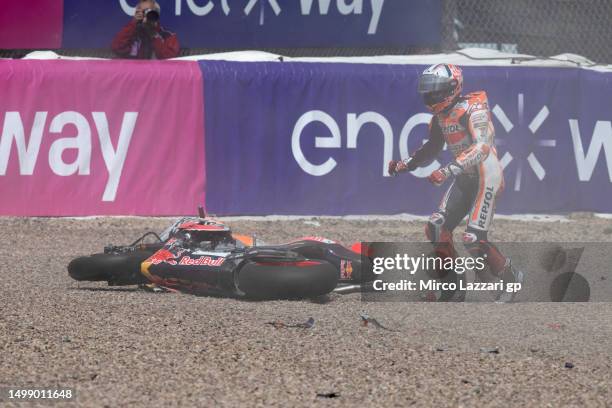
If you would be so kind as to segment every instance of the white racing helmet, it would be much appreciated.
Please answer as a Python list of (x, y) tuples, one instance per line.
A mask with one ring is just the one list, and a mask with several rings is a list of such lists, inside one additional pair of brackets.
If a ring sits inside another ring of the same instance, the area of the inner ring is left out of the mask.
[(423, 99), (426, 106), (435, 114), (439, 113), (450, 107), (461, 94), (463, 83), (463, 77), (460, 68), (451, 64), (435, 64), (426, 69), (420, 76), (418, 86), (418, 92), (423, 95)]

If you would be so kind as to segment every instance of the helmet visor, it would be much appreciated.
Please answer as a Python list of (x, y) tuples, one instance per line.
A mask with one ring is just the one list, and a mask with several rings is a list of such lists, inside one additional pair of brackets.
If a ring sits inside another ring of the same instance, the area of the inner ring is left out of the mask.
[(422, 75), (419, 80), (418, 87), (418, 93), (423, 94), (444, 91), (446, 92), (453, 88), (453, 78), (448, 78), (442, 77), (435, 75)]
[(446, 90), (440, 90), (442, 91), (438, 91), (426, 93), (422, 94), (424, 103), (428, 106), (432, 106), (440, 103), (444, 101), (450, 94), (450, 92)]

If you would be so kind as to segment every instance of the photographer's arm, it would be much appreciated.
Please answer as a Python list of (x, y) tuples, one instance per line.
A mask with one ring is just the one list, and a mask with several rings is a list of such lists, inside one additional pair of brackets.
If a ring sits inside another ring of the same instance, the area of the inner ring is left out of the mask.
[(129, 56), (136, 32), (137, 24), (137, 20), (132, 20), (120, 31), (117, 34), (113, 40), (111, 46), (113, 52), (117, 55), (121, 57), (125, 57)]
[(153, 47), (157, 58), (160, 59), (174, 58), (178, 56), (180, 48), (178, 40), (176, 34), (161, 30), (153, 38)]

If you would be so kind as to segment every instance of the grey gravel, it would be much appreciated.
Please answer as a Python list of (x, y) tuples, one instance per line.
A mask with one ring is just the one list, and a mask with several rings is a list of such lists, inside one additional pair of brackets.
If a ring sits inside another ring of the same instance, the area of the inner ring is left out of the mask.
[[(143, 292), (133, 287), (110, 287), (98, 283), (77, 284), (68, 277), (65, 267), (74, 256), (100, 251), (106, 243), (125, 244), (150, 228), (159, 231), (169, 223), (166, 219), (106, 218), (78, 220), (30, 218), (0, 218), (0, 386), (23, 387), (76, 387), (78, 406), (279, 406), (510, 406), (611, 406), (612, 305), (608, 303), (570, 304), (531, 303), (521, 304), (465, 303), (362, 303), (359, 294), (331, 295), (322, 300), (253, 302), (179, 294)], [(239, 221), (231, 223), (238, 232), (253, 233), (272, 243), (303, 235), (321, 235), (348, 243), (360, 240), (422, 240), (422, 222), (333, 220), (314, 218), (307, 225), (300, 221)], [(506, 241), (586, 241), (611, 240), (612, 221), (577, 213), (566, 223), (531, 223), (501, 220), (495, 222), (494, 239)], [(312, 317), (316, 323), (311, 329), (276, 329), (264, 323), (272, 321), (303, 322)], [(361, 311), (395, 332), (361, 324)], [(498, 354), (482, 353), (479, 349), (493, 345), (503, 351)]]

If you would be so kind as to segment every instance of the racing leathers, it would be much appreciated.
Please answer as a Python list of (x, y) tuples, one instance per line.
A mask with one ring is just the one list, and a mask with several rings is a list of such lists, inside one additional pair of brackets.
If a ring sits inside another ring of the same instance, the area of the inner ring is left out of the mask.
[(497, 195), (502, 191), (504, 186), (503, 171), (494, 144), (495, 133), (488, 106), (487, 97), (485, 91), (480, 91), (461, 96), (447, 109), (433, 116), (430, 125), (429, 140), (406, 161), (401, 163), (399, 170), (413, 170), (434, 159), (446, 144), (455, 159), (451, 163), (433, 172), (428, 179), (435, 184), (439, 185), (452, 176), (452, 182), (443, 197), (437, 210), (432, 214), (426, 227), (426, 233), (429, 240), (448, 256), (456, 256), (452, 238), (452, 232), (468, 213), (467, 230), (463, 233), (463, 243), (472, 256), (486, 257), (491, 272), (500, 278), (511, 270), (510, 263), (488, 239), (488, 233), (493, 217)]

